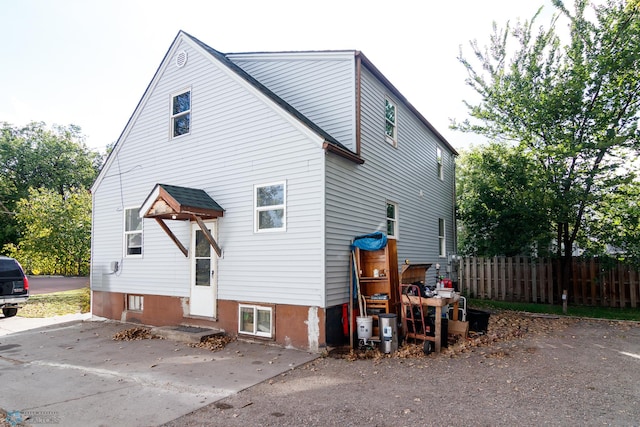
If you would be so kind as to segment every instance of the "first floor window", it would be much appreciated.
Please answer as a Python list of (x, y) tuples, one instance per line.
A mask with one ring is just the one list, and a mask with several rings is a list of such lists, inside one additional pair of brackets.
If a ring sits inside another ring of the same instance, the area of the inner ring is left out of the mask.
[(141, 295), (127, 295), (127, 310), (132, 311), (143, 311), (143, 296)]
[(132, 208), (128, 209), (125, 209), (125, 224), (124, 228), (125, 256), (138, 256), (142, 255), (142, 237), (143, 235), (142, 220), (139, 216), (139, 208)]
[(245, 305), (239, 305), (239, 325), (238, 329), (239, 333), (271, 338), (273, 334), (272, 315), (272, 308), (263, 306)]
[(441, 218), (438, 220), (438, 224), (439, 232), (438, 230), (439, 248), (439, 256), (441, 257), (445, 257), (446, 255), (446, 246), (445, 225), (445, 220)]
[(190, 124), (191, 102), (190, 89), (172, 96), (171, 125), (172, 138), (191, 133), (190, 132)]
[(396, 203), (390, 202), (388, 201), (386, 204), (386, 224), (387, 228), (386, 232), (388, 237), (397, 238), (398, 236), (398, 207)]
[(286, 187), (285, 182), (265, 185), (258, 185), (254, 186), (255, 232), (268, 231), (282, 231), (286, 229)]

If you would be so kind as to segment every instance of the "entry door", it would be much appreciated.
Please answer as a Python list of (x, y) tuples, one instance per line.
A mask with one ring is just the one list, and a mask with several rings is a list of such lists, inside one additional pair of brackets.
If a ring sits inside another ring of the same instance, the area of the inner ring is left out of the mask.
[[(190, 307), (190, 314), (196, 316), (215, 317), (216, 313), (216, 277), (217, 257), (215, 252), (211, 246), (204, 233), (197, 223), (192, 223), (190, 258), (191, 256), (191, 284)], [(206, 226), (214, 237), (216, 236), (216, 222), (206, 222)]]

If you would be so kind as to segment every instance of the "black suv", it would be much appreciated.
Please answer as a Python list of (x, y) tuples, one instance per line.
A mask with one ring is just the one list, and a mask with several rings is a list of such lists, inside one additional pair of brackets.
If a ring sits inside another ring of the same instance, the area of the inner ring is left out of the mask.
[(19, 307), (26, 302), (29, 296), (28, 287), (28, 279), (18, 261), (10, 257), (0, 256), (0, 306), (5, 317), (11, 317), (16, 315)]

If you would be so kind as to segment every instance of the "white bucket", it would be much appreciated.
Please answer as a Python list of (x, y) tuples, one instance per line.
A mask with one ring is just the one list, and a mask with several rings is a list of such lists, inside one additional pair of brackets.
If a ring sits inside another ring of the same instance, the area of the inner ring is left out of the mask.
[(372, 333), (373, 317), (358, 316), (356, 317), (357, 331), (358, 339), (368, 339), (372, 337)]

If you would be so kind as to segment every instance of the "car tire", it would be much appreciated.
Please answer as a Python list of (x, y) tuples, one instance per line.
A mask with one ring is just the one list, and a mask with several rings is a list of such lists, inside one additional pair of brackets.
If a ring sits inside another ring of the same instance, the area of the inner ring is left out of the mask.
[(18, 311), (18, 308), (14, 307), (10, 307), (8, 308), (3, 308), (2, 311), (5, 317), (12, 317), (16, 315)]

